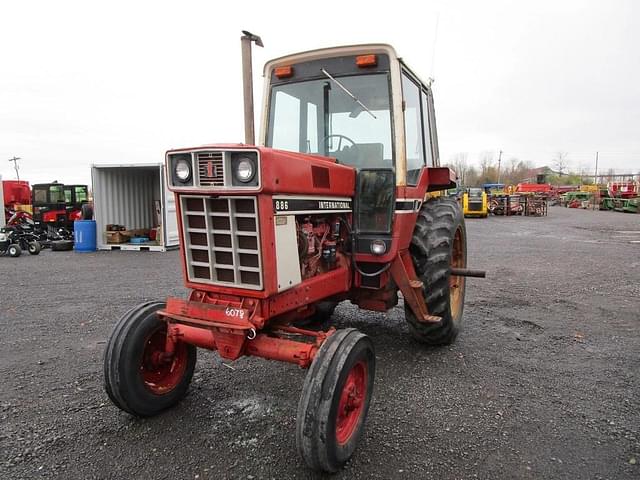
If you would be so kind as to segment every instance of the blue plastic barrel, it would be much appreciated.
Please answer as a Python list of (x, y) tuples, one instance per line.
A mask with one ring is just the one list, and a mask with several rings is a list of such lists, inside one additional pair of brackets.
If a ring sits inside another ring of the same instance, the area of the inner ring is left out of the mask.
[(78, 252), (91, 252), (96, 251), (97, 246), (96, 241), (96, 220), (76, 220), (74, 223), (74, 250)]

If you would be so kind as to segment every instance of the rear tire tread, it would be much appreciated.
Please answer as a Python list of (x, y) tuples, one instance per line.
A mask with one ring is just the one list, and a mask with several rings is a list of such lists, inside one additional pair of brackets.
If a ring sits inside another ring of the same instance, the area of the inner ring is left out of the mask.
[(464, 230), (464, 218), (456, 200), (440, 197), (425, 202), (418, 216), (410, 248), (417, 274), (423, 282), (426, 288), (425, 299), (430, 314), (442, 317), (442, 321), (436, 324), (419, 322), (409, 307), (405, 303), (405, 315), (411, 335), (419, 342), (433, 346), (450, 344), (455, 340), (460, 327), (451, 315), (449, 292), (450, 260), (454, 235), (460, 224), (465, 237), (463, 241), (466, 242), (466, 234)]

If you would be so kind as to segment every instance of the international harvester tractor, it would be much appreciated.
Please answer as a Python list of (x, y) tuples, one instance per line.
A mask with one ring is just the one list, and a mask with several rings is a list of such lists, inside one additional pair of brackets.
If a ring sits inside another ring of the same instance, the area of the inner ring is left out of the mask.
[(401, 293), (410, 334), (424, 345), (445, 345), (457, 338), (463, 315), (466, 276), (482, 276), (482, 272), (467, 270), (466, 232), (462, 212), (455, 200), (432, 194), (455, 186), (455, 173), (440, 166), (432, 92), (428, 83), (422, 82), (388, 45), (374, 44), (323, 49), (278, 58), (266, 63), (262, 129), (257, 143), (253, 140), (250, 55), (251, 41), (261, 45), (260, 38), (246, 32), (243, 41), (245, 68), (245, 143), (208, 145), (167, 151), (166, 170), (169, 187), (175, 194), (180, 230), (180, 255), (188, 297), (141, 304), (125, 313), (114, 328), (105, 352), (104, 369), (106, 390), (113, 403), (130, 414), (143, 417), (156, 415), (179, 402), (186, 394), (195, 368), (197, 347), (217, 351), (221, 358), (231, 361), (246, 355), (282, 361), (308, 369), (297, 409), (296, 443), (299, 454), (310, 468), (334, 473), (351, 457), (362, 434), (374, 385), (375, 355), (372, 340), (354, 328), (334, 329), (326, 322), (339, 302), (347, 300), (364, 310), (384, 312), (396, 306)]

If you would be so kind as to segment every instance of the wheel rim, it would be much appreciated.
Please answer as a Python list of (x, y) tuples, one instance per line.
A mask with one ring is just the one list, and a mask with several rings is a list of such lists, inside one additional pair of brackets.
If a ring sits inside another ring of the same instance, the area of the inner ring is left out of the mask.
[[(457, 275), (450, 275), (449, 282), (450, 302), (450, 306), (452, 318), (457, 320), (461, 313), (463, 304), (465, 284), (465, 278)], [(460, 227), (456, 229), (453, 241), (451, 259), (450, 264), (452, 268), (466, 268), (466, 262), (464, 244), (464, 235)]]
[(345, 381), (340, 397), (336, 422), (336, 440), (339, 445), (344, 445), (350, 440), (354, 433), (365, 408), (366, 397), (368, 385), (368, 373), (367, 366), (363, 361), (359, 361), (351, 370)]
[(153, 393), (159, 395), (167, 394), (171, 391), (179, 384), (185, 373), (188, 361), (188, 353), (186, 344), (179, 342), (176, 346), (174, 356), (168, 356), (165, 351), (166, 339), (166, 327), (160, 327), (151, 334), (146, 340), (139, 369), (145, 387)]

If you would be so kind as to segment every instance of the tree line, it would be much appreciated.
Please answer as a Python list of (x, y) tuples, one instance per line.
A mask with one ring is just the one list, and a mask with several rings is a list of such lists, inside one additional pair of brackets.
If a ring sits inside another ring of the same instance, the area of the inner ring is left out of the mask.
[[(468, 161), (468, 154), (463, 152), (454, 154), (445, 165), (454, 170), (458, 177), (459, 184), (467, 187), (480, 186), (486, 183), (503, 183), (507, 185), (513, 185), (524, 182), (536, 183), (538, 174), (545, 174), (544, 183), (550, 183), (554, 185), (576, 185), (593, 183), (593, 178), (582, 176), (580, 172), (572, 171), (569, 167), (566, 152), (557, 152), (551, 160), (551, 166), (547, 166), (535, 168), (531, 162), (520, 160), (514, 156), (499, 158), (494, 151), (481, 153), (479, 165), (471, 165)], [(610, 168), (609, 175), (615, 172)]]

